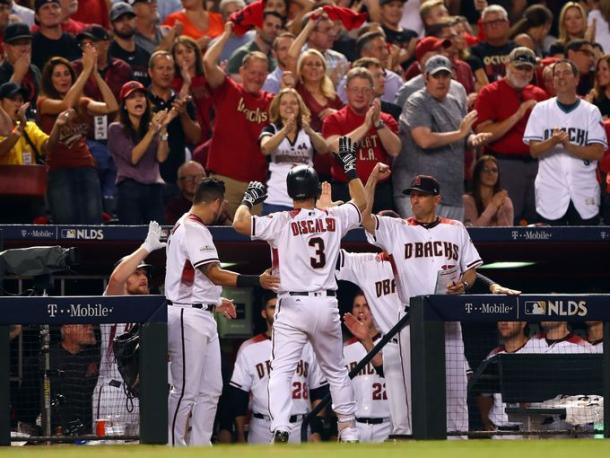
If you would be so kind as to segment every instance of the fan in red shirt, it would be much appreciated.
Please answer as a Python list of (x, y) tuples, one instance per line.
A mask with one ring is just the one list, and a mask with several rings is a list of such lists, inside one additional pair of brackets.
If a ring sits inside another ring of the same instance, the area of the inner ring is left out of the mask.
[(212, 175), (224, 181), (228, 213), (232, 216), (240, 203), (249, 181), (265, 181), (268, 167), (266, 160), (259, 148), (258, 138), (264, 126), (269, 123), (268, 111), (273, 94), (261, 90), (268, 73), (268, 61), (266, 56), (259, 52), (251, 52), (244, 59), (239, 71), (243, 83), (237, 83), (227, 76), (217, 63), (219, 55), (231, 35), (233, 26), (232, 22), (227, 22), (223, 33), (215, 43), (208, 48), (203, 60), (205, 76), (212, 93), (212, 101), (215, 111), (214, 131), (207, 160), (207, 168)]
[(538, 167), (537, 160), (530, 156), (529, 147), (523, 143), (523, 137), (531, 110), (537, 101), (546, 100), (548, 97), (544, 90), (531, 84), (536, 64), (535, 54), (529, 48), (519, 47), (511, 52), (506, 67), (506, 77), (482, 88), (477, 99), (476, 108), (478, 115), (476, 128), (477, 133), (488, 132), (493, 135), (487, 148), (491, 154), (497, 158), (499, 167), (502, 172), (502, 182), (513, 202), (515, 222), (518, 225), (523, 218), (531, 223), (536, 220), (534, 196), (534, 182)]
[[(348, 72), (346, 81), (347, 105), (335, 113), (328, 116), (324, 119), (322, 130), (323, 135), (326, 139), (331, 151), (338, 152), (338, 141), (340, 136), (350, 136), (356, 147), (356, 166), (358, 177), (365, 183), (378, 161), (390, 165), (391, 159), (399, 154), (401, 149), (401, 141), (397, 134), (398, 126), (392, 115), (380, 112), (380, 101), (374, 98), (373, 88), (374, 84), (372, 74), (365, 68), (354, 68)], [(379, 184), (376, 189), (373, 207), (374, 212), (394, 208), (391, 182), (388, 180)], [(346, 178), (338, 161), (331, 166), (331, 174), (333, 181), (333, 200), (349, 200)]]

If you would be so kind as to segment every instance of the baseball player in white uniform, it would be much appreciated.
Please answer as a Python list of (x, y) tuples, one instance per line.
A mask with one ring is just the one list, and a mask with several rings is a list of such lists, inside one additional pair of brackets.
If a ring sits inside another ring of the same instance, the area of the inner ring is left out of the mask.
[(587, 321), (585, 322), (587, 329), (587, 340), (593, 347), (595, 353), (603, 353), (603, 321)]
[[(361, 442), (382, 442), (387, 439), (392, 430), (390, 419), (390, 405), (393, 401), (388, 399), (384, 375), (382, 354), (378, 353), (369, 363), (352, 378), (357, 405), (356, 410), (356, 422)], [(353, 299), (352, 312), (344, 314), (344, 321), (346, 326), (354, 336), (345, 343), (344, 356), (350, 372), (359, 363), (380, 339), (381, 335), (375, 327), (371, 313), (363, 292), (358, 292)]]
[[(274, 315), (278, 298), (274, 294), (266, 300), (261, 313), (267, 324), (267, 331), (244, 342), (239, 349), (230, 383), (234, 409), (237, 414), (236, 419), (238, 442), (245, 442), (245, 426), (247, 422), (248, 403), (251, 411), (248, 431), (247, 442), (251, 444), (269, 444), (273, 438), (270, 425), (268, 381), (271, 364), (271, 335)], [(289, 433), (289, 443), (301, 443), (301, 427), (304, 416), (328, 393), (328, 384), (324, 379), (310, 344), (306, 344), (292, 379), (291, 389), (292, 397), (292, 408), (290, 419), (292, 429)]]
[[(93, 420), (104, 418), (126, 424), (139, 426), (139, 407), (138, 398), (128, 396), (121, 376), (118, 370), (112, 346), (114, 337), (118, 336), (130, 329), (132, 324), (126, 323), (100, 324), (101, 342), (101, 355), (98, 380), (92, 397), (93, 409)], [(165, 243), (160, 241), (162, 234), (161, 228), (157, 222), (151, 221), (146, 239), (140, 247), (130, 254), (121, 259), (112, 272), (104, 292), (104, 296), (131, 295), (149, 295), (149, 270), (151, 266), (144, 261), (148, 255), (154, 251), (165, 247)]]
[[(364, 213), (363, 226), (370, 235), (369, 240), (390, 254), (396, 266), (395, 277), (398, 295), (403, 303), (408, 304), (411, 296), (430, 294), (435, 293), (438, 272), (454, 270), (453, 281), (449, 282), (446, 291), (449, 295), (462, 293), (472, 285), (476, 278), (476, 267), (483, 263), (462, 222), (437, 217), (435, 210), (440, 202), (440, 187), (435, 178), (429, 176), (419, 175), (414, 178), (409, 188), (403, 191), (409, 195), (414, 216), (404, 220)], [(467, 384), (467, 376), (468, 364), (465, 357), (460, 323), (456, 322), (448, 322), (445, 326), (445, 338), (447, 389), (447, 431), (468, 431)]]
[(333, 409), (337, 415), (340, 441), (351, 442), (358, 440), (358, 431), (355, 425), (355, 405), (353, 389), (344, 362), (339, 313), (336, 292), (337, 287), (334, 272), (342, 237), (351, 229), (359, 227), (366, 202), (363, 184), (357, 176), (351, 139), (342, 136), (338, 156), (348, 177), (350, 194), (353, 200), (343, 205), (324, 210), (314, 207), (320, 192), (320, 181), (314, 169), (302, 165), (293, 168), (287, 178), (288, 193), (292, 197), (294, 210), (276, 213), (263, 217), (252, 216), (250, 210), (252, 205), (265, 199), (264, 185), (256, 182), (251, 182), (235, 215), (233, 226), (237, 231), (254, 239), (267, 240), (274, 248), (274, 264), (279, 272), (280, 284), (278, 291), (279, 301), (274, 321), (272, 341), (272, 367), (269, 383), (271, 426), (274, 433), (274, 442), (287, 442), (291, 428), (289, 419), (291, 410), (291, 381), (304, 345), (308, 340), (311, 344), (324, 374), (329, 383), (333, 401)]
[[(210, 444), (217, 405), (222, 389), (219, 339), (213, 313), (218, 312), (229, 318), (235, 318), (235, 308), (232, 301), (220, 297), (222, 286), (250, 287), (260, 285), (266, 288), (277, 286), (277, 279), (266, 273), (260, 276), (242, 275), (221, 268), (217, 252), (210, 232), (206, 225), (216, 220), (224, 205), (224, 182), (213, 178), (206, 178), (198, 185), (191, 209), (181, 217), (173, 228), (168, 240), (165, 290), (168, 306), (168, 341), (172, 386), (169, 396), (169, 444), (177, 446)], [(188, 416), (192, 428), (188, 445), (186, 439)]]
[(596, 176), (597, 162), (603, 155), (607, 147), (607, 140), (599, 109), (594, 105), (578, 97), (576, 93), (579, 77), (576, 65), (567, 59), (553, 64), (553, 77), (557, 96), (535, 105), (529, 118), (524, 135), (523, 142), (530, 145), (530, 154), (539, 160), (539, 167), (535, 182), (536, 211), (546, 223), (561, 225), (571, 224), (588, 225), (597, 225), (600, 201), (600, 190)]

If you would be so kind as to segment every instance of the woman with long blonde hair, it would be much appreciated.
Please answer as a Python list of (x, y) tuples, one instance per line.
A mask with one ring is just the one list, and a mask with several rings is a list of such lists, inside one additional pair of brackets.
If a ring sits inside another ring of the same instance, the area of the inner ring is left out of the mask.
[(558, 24), (559, 34), (558, 41), (551, 46), (550, 53), (552, 55), (563, 54), (565, 47), (571, 40), (578, 39), (587, 39), (591, 42), (590, 32), (587, 28), (587, 14), (583, 6), (577, 2), (569, 1), (562, 8), (559, 15)]
[(314, 153), (325, 154), (329, 151), (323, 137), (310, 126), (311, 115), (302, 98), (296, 90), (291, 88), (284, 88), (276, 95), (270, 106), (270, 117), (271, 123), (264, 128), (260, 136), (261, 153), (270, 158), (267, 186), (268, 197), (263, 204), (263, 214), (292, 209), (292, 200), (288, 195), (286, 184), (286, 178), (289, 172), (294, 166), (302, 164), (312, 166)]

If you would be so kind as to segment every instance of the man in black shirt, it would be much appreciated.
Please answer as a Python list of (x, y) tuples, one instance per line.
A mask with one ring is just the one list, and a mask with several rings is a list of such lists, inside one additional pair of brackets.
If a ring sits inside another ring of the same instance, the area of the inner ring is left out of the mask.
[(136, 44), (135, 38), (136, 28), (136, 17), (132, 6), (124, 2), (113, 3), (110, 13), (110, 20), (114, 38), (110, 45), (109, 52), (110, 57), (121, 59), (129, 64), (133, 72), (133, 78), (146, 86), (150, 85), (150, 80), (148, 76), (148, 63), (150, 58), (150, 54), (142, 48)]
[(61, 23), (63, 18), (62, 11), (59, 0), (35, 0), (35, 17), (39, 26), (39, 31), (33, 34), (32, 45), (32, 62), (42, 71), (45, 64), (51, 57), (60, 56), (65, 58), (71, 61), (77, 59), (81, 56), (81, 51), (75, 38), (67, 33), (63, 33)]
[(416, 42), (418, 37), (417, 33), (411, 30), (403, 28), (400, 24), (402, 17), (405, 0), (379, 0), (381, 20), (381, 25), (386, 36), (386, 41), (391, 44), (396, 45), (400, 50), (398, 57), (398, 62), (405, 70), (413, 60)]

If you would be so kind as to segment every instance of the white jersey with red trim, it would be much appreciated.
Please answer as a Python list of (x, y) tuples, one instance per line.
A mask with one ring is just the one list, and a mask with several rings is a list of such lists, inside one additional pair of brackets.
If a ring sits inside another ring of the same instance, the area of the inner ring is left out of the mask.
[[(271, 359), (272, 345), (270, 337), (265, 334), (260, 334), (244, 342), (239, 349), (230, 383), (234, 387), (251, 394), (251, 412), (269, 416), (268, 385), (271, 366)], [(309, 390), (318, 388), (327, 384), (321, 372), (311, 345), (308, 343), (303, 347), (303, 351), (291, 383), (292, 399), (292, 408), (291, 415), (306, 414), (310, 409), (310, 401)]]
[(355, 204), (349, 202), (345, 204), (325, 210), (317, 209), (297, 209), (290, 211), (274, 213), (263, 217), (252, 216), (251, 238), (268, 241), (273, 248), (273, 264), (280, 277), (279, 292), (310, 292), (322, 290), (336, 290), (335, 267), (340, 248), (341, 239), (349, 230), (359, 227), (361, 220), (361, 213)]
[(532, 342), (532, 348), (531, 353), (563, 354), (586, 353), (597, 353), (596, 349), (588, 342), (586, 340), (575, 334), (570, 333), (562, 339), (552, 340), (547, 339), (543, 333), (538, 333), (529, 340)]
[(398, 321), (404, 308), (396, 292), (396, 284), (391, 263), (388, 257), (380, 253), (351, 253), (341, 249), (337, 263), (336, 276), (337, 280), (349, 281), (359, 286), (363, 292), (372, 313), (377, 328), (385, 335)]
[(185, 213), (174, 226), (168, 240), (166, 256), (167, 260), (165, 283), (165, 295), (168, 299), (177, 304), (188, 305), (195, 303), (210, 304), (215, 304), (219, 303), (222, 287), (214, 285), (198, 268), (208, 263), (219, 263), (219, 257), (210, 232), (202, 220), (192, 213)]
[(367, 235), (370, 242), (384, 250), (391, 255), (396, 266), (395, 276), (397, 283), (398, 293), (403, 303), (408, 304), (411, 296), (434, 294), (438, 271), (455, 267), (462, 273), (481, 264), (481, 259), (469, 236), (468, 232), (461, 222), (445, 218), (438, 218), (436, 222), (425, 225), (420, 224), (412, 217), (405, 220), (396, 218), (380, 216), (374, 216), (376, 225), (374, 236)]
[[(352, 380), (352, 384), (354, 389), (356, 402), (356, 418), (384, 418), (389, 419), (390, 415), (390, 411), (388, 397), (386, 391), (386, 379), (379, 375), (370, 361)], [(345, 342), (344, 351), (344, 358), (347, 366), (350, 371), (368, 354), (365, 348), (357, 339), (353, 338)], [(375, 339), (376, 344), (380, 339)]]

